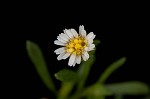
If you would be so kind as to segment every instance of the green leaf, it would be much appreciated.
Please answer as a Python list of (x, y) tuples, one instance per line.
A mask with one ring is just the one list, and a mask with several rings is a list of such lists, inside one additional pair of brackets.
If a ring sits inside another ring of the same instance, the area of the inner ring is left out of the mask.
[(78, 77), (77, 73), (71, 70), (65, 69), (62, 70), (55, 74), (56, 79), (60, 80), (61, 81), (66, 82), (75, 81)]
[(59, 90), (58, 94), (57, 99), (68, 99), (68, 97), (72, 90), (75, 84), (74, 82), (62, 82), (61, 88)]
[(60, 99), (67, 99), (67, 98), (69, 94), (73, 88), (76, 80), (77, 80), (78, 76), (77, 73), (71, 70), (65, 69), (62, 70), (55, 74), (56, 79), (57, 79), (63, 82), (62, 83), (60, 90), (59, 88), (59, 90), (57, 98)]
[(99, 40), (94, 40), (94, 42), (93, 42), (95, 45), (96, 46), (100, 44), (102, 42)]
[(113, 94), (109, 92), (105, 87), (105, 86), (99, 84), (95, 84), (93, 85), (92, 85), (88, 87), (84, 90), (83, 91), (82, 96), (91, 96), (95, 97), (106, 96), (112, 95)]
[(145, 84), (145, 83), (134, 81), (130, 82), (125, 82), (121, 83), (111, 84), (105, 86), (107, 89), (108, 90), (114, 94), (115, 95), (145, 95), (150, 93), (150, 91), (148, 85)]
[(141, 99), (150, 99), (150, 95), (149, 96), (145, 96), (144, 98)]
[(126, 59), (125, 57), (122, 58), (112, 63), (102, 74), (98, 80), (98, 83), (104, 83), (111, 74), (121, 66), (125, 63)]
[(29, 56), (29, 57), (33, 63), (35, 67), (37, 72), (44, 83), (47, 87), (48, 88), (53, 92), (55, 93), (56, 91), (54, 84), (49, 73), (46, 63), (44, 59), (44, 57), (40, 48), (38, 45), (30, 41), (27, 41), (26, 44), (27, 52)]
[(82, 62), (82, 63), (79, 67), (78, 72), (77, 70), (79, 78), (78, 83), (78, 91), (81, 90), (85, 83), (91, 68), (91, 67), (95, 61), (95, 57), (94, 53), (95, 55), (95, 50), (93, 50), (90, 54), (90, 58), (86, 61)]
[(105, 99), (105, 96), (88, 96), (84, 99)]

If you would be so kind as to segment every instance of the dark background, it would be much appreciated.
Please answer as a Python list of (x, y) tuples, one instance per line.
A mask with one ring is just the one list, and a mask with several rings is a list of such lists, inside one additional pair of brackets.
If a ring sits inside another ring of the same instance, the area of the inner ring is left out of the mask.
[[(54, 50), (60, 46), (54, 45), (54, 41), (61, 32), (66, 28), (75, 28), (78, 32), (79, 25), (84, 25), (87, 33), (92, 32), (96, 33), (96, 39), (100, 39), (101, 43), (98, 47), (96, 53), (96, 61), (91, 70), (86, 85), (89, 85), (95, 82), (101, 73), (106, 69), (109, 64), (122, 57), (126, 57), (127, 61), (124, 66), (120, 68), (110, 76), (106, 83), (111, 83), (127, 81), (141, 81), (150, 84), (149, 77), (149, 65), (147, 56), (148, 56), (147, 45), (148, 39), (147, 32), (144, 31), (147, 26), (145, 25), (147, 20), (145, 18), (147, 16), (140, 6), (136, 6), (128, 5), (129, 6), (122, 5), (118, 6), (112, 5), (101, 6), (103, 5), (101, 3), (97, 8), (93, 9), (94, 6), (85, 5), (87, 6), (83, 7), (81, 3), (81, 5), (74, 6), (68, 5), (65, 10), (63, 5), (59, 6), (50, 7), (54, 4), (48, 5), (33, 5), (24, 5), (14, 6), (8, 10), (6, 19), (10, 28), (7, 28), (12, 32), (6, 32), (5, 36), (7, 37), (5, 46), (10, 54), (6, 59), (12, 60), (9, 62), (5, 62), (9, 64), (6, 68), (7, 68), (8, 73), (6, 72), (7, 77), (8, 88), (6, 88), (9, 97), (22, 98), (37, 99), (43, 97), (54, 97), (50, 92), (44, 85), (36, 72), (34, 67), (27, 54), (26, 49), (26, 41), (30, 40), (36, 43), (40, 46), (42, 50), (48, 65), (49, 70), (52, 76), (57, 72), (63, 68), (67, 68), (75, 70), (79, 68), (79, 64), (74, 67), (68, 67), (67, 64), (68, 60), (57, 61), (57, 55), (55, 55)], [(53, 77), (56, 84), (58, 89), (60, 82)], [(75, 10), (69, 9), (75, 6)]]

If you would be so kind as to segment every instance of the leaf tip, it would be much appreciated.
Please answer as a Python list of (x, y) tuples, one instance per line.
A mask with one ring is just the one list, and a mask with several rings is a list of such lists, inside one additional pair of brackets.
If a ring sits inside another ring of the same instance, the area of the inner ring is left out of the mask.
[(100, 44), (101, 42), (101, 41), (96, 39), (95, 41), (94, 39), (94, 43), (96, 46)]
[(30, 39), (29, 41), (28, 39), (26, 42), (26, 48), (28, 49), (31, 43)]
[(57, 73), (55, 73), (54, 76), (57, 80)]
[(128, 59), (125, 57), (123, 57), (119, 60), (122, 60), (124, 62)]

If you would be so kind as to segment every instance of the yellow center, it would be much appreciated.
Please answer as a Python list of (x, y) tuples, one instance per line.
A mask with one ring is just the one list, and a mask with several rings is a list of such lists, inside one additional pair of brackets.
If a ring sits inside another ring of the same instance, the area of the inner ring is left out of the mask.
[(77, 55), (81, 55), (85, 47), (87, 47), (87, 40), (85, 38), (81, 37), (77, 37), (73, 39), (68, 42), (66, 46), (66, 51), (70, 53), (73, 53)]

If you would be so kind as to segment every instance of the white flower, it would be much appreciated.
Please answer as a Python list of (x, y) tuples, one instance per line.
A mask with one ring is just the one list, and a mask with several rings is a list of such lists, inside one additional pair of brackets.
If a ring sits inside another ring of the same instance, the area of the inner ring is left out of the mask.
[(79, 34), (77, 33), (75, 29), (66, 29), (65, 28), (64, 33), (58, 34), (60, 35), (56, 38), (58, 39), (54, 41), (54, 44), (62, 46), (62, 47), (55, 50), (54, 52), (57, 54), (59, 54), (57, 58), (59, 60), (65, 59), (69, 57), (70, 57), (69, 60), (68, 65), (71, 66), (75, 66), (76, 63), (79, 64), (81, 63), (81, 56), (85, 62), (87, 60), (89, 59), (89, 55), (88, 52), (92, 50), (94, 50), (95, 46), (93, 43), (93, 39), (94, 39), (96, 35), (95, 36), (93, 32), (91, 32), (87, 35), (86, 31), (85, 30), (83, 25), (81, 26), (79, 26)]

